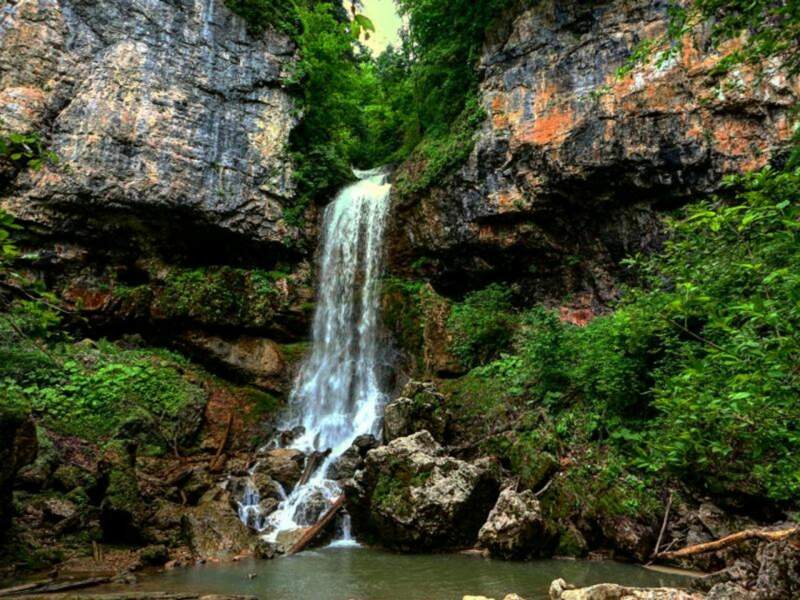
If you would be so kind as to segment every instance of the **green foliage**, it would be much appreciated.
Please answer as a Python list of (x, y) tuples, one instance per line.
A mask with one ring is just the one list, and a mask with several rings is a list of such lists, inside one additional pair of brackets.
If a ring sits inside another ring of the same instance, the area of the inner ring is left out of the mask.
[(233, 12), (244, 19), (253, 32), (259, 33), (271, 26), (280, 31), (291, 34), (296, 32), (298, 25), (294, 2), (290, 0), (225, 0), (226, 6)]
[[(676, 4), (669, 6), (669, 18), (667, 30), (663, 36), (643, 40), (634, 50), (628, 62), (619, 70), (618, 75), (623, 76), (630, 72), (637, 64), (655, 58), (656, 67), (662, 65), (680, 52), (687, 36), (710, 30), (710, 40), (713, 47), (723, 52), (723, 56), (716, 68), (717, 73), (724, 74), (739, 65), (751, 65), (761, 72), (766, 63), (773, 60), (790, 76), (800, 73), (800, 4), (790, 0), (695, 0), (687, 6)], [(738, 39), (742, 42), (723, 48), (723, 43)]]
[(453, 351), (465, 366), (472, 367), (486, 362), (498, 356), (500, 352), (507, 348), (511, 340), (514, 318), (511, 312), (510, 291), (498, 284), (493, 284), (484, 289), (468, 294), (462, 302), (454, 305), (449, 316), (447, 325), (453, 339)]
[(464, 109), (447, 130), (435, 130), (422, 139), (412, 152), (411, 161), (419, 165), (414, 171), (401, 173), (396, 179), (396, 186), (400, 194), (408, 194), (423, 191), (439, 181), (444, 176), (466, 160), (474, 145), (477, 128), (485, 117), (485, 112), (479, 103), (476, 95), (470, 95), (465, 101)]
[[(28, 133), (14, 132), (0, 135), (0, 160), (9, 161), (19, 168), (28, 168), (37, 170), (47, 163), (58, 163), (58, 157), (53, 151), (49, 150), (38, 132)], [(0, 120), (0, 127), (4, 126)]]
[[(284, 302), (274, 282), (289, 276), (281, 271), (266, 271), (258, 269), (244, 269), (222, 266), (215, 267), (188, 269), (173, 269), (167, 277), (161, 289), (156, 292), (155, 310), (171, 318), (210, 323), (233, 324), (246, 322), (251, 323), (265, 323)], [(123, 298), (135, 294), (137, 288), (115, 288), (115, 296)]]
[(579, 448), (602, 447), (613, 450), (616, 463), (647, 478), (671, 473), (712, 493), (744, 493), (777, 501), (790, 501), (800, 494), (800, 405), (796, 402), (800, 391), (800, 276), (794, 266), (800, 263), (800, 169), (766, 170), (727, 181), (733, 198), (711, 198), (688, 207), (668, 223), (671, 236), (661, 253), (632, 261), (643, 278), (639, 286), (628, 290), (614, 313), (594, 319), (586, 328), (560, 322), (554, 313), (538, 308), (523, 314), (514, 342), (514, 352), (471, 372), (459, 382), (450, 384), (453, 401), (492, 421), (499, 418), (517, 421), (521, 437), (500, 452), (521, 474), (526, 469), (519, 445), (530, 435), (537, 445), (531, 452), (551, 452), (558, 456)]
[(184, 434), (180, 422), (188, 412), (196, 412), (205, 400), (205, 390), (184, 376), (185, 359), (165, 351), (124, 350), (104, 341), (95, 346), (87, 343), (53, 345), (50, 349), (52, 360), (33, 350), (26, 350), (13, 343), (7, 332), (0, 330), (0, 380), (3, 390), (0, 394), (3, 404), (14, 405), (34, 413), (49, 427), (64, 433), (95, 439), (109, 438), (124, 427), (136, 434), (143, 433), (142, 441), (157, 445), (169, 447)]

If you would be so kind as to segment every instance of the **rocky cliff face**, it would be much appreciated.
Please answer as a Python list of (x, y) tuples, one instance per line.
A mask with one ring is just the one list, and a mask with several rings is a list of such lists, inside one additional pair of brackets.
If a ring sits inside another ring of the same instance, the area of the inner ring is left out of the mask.
[[(313, 248), (313, 230), (288, 223), (283, 212), (295, 201), (288, 138), (298, 119), (294, 96), (283, 84), (295, 61), (295, 45), (288, 37), (270, 30), (256, 36), (219, 0), (134, 0), (119, 2), (88, 0), (18, 0), (7, 3), (0, 13), (0, 131), (39, 132), (60, 160), (38, 171), (0, 172), (0, 205), (20, 221), (23, 258), (18, 268), (46, 281), (71, 307), (103, 331), (151, 333), (241, 371), (243, 361), (230, 359), (249, 353), (252, 344), (270, 346), (271, 342), (247, 336), (267, 336), (287, 341), (305, 338), (313, 295), (307, 251)], [(286, 364), (278, 351), (274, 360), (249, 374), (257, 381), (284, 381), (274, 366)]]
[(271, 32), (257, 37), (249, 35), (243, 21), (230, 13), (221, 0), (196, 1), (137, 0), (110, 3), (91, 0), (21, 0), (7, 3), (0, 16), (0, 118), (8, 130), (49, 132), (51, 148), (60, 157), (60, 165), (20, 176), (3, 194), (2, 205), (20, 218), (51, 229), (68, 230), (77, 237), (127, 230), (140, 223), (156, 226), (168, 241), (171, 237), (232, 234), (280, 246), (286, 238), (297, 240), (303, 234), (282, 220), (282, 207), (292, 196), (291, 163), (286, 154), (287, 139), (295, 121), (292, 99), (280, 82), (292, 63), (294, 48), (289, 38)]
[[(598, 309), (614, 297), (621, 257), (658, 246), (658, 210), (673, 207), (695, 194), (716, 191), (724, 174), (753, 170), (776, 158), (791, 133), (790, 108), (800, 95), (800, 84), (775, 71), (760, 80), (744, 68), (724, 81), (712, 71), (720, 59), (704, 38), (687, 39), (681, 54), (659, 68), (644, 65), (621, 80), (615, 75), (640, 39), (659, 35), (665, 30), (667, 2), (660, 0), (617, 0), (587, 4), (549, 1), (542, 2), (511, 19), (487, 41), (481, 61), (483, 75), (480, 93), (487, 115), (468, 163), (434, 189), (418, 196), (398, 198), (392, 247), (393, 263), (400, 268), (426, 256), (429, 274), (445, 293), (458, 293), (496, 280), (517, 282), (522, 297), (558, 303), (570, 293), (570, 309)], [(418, 165), (408, 164), (403, 167), (411, 173)]]

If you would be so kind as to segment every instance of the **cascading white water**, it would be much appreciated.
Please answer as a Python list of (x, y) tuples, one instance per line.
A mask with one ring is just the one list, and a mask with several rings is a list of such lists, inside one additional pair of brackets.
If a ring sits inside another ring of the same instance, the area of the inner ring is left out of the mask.
[[(305, 485), (297, 486), (272, 514), (262, 521), (246, 507), (258, 504), (258, 498), (245, 498), (241, 504), (240, 516), (251, 520), (255, 518), (269, 540), (275, 540), (279, 532), (311, 524), (304, 521), (304, 507), (313, 499), (318, 502), (321, 495), (328, 504), (341, 494), (338, 484), (326, 477), (329, 467), (361, 434), (378, 434), (385, 396), (379, 381), (380, 352), (378, 334), (379, 306), (379, 282), (383, 251), (382, 242), (389, 205), (390, 185), (382, 168), (369, 171), (355, 171), (358, 181), (344, 188), (324, 210), (320, 262), (318, 296), (312, 332), (312, 350), (299, 373), (290, 397), (291, 415), (284, 425), (286, 430), (301, 425), (304, 433), (291, 446), (306, 452), (330, 450), (330, 454)], [(346, 519), (343, 539), (350, 540)]]

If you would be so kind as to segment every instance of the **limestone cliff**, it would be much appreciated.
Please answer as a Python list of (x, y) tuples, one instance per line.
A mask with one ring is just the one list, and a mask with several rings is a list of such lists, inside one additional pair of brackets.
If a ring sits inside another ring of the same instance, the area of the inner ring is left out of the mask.
[[(241, 371), (242, 361), (227, 360), (255, 344), (271, 344), (248, 336), (275, 336), (287, 341), (305, 338), (312, 296), (308, 255), (314, 230), (287, 223), (283, 212), (294, 203), (293, 166), (288, 150), (290, 135), (298, 120), (295, 93), (283, 83), (297, 58), (294, 41), (272, 30), (256, 35), (219, 0), (129, 0), (118, 2), (91, 0), (20, 0), (6, 3), (0, 14), (0, 131), (38, 132), (60, 160), (41, 169), (0, 173), (0, 204), (24, 226), (17, 236), (24, 256), (17, 267), (44, 281), (77, 313), (88, 318), (98, 331), (146, 333), (188, 347)], [(257, 380), (275, 381), (274, 364), (250, 369)]]
[[(398, 198), (392, 246), (393, 265), (401, 271), (416, 260), (441, 292), (457, 294), (496, 281), (516, 282), (521, 297), (557, 304), (570, 294), (569, 309), (600, 309), (615, 296), (620, 260), (629, 254), (658, 247), (658, 210), (673, 208), (696, 194), (717, 190), (724, 174), (753, 170), (779, 157), (782, 144), (791, 136), (791, 108), (800, 94), (800, 84), (767, 67), (767, 76), (759, 80), (747, 68), (734, 72), (725, 82), (712, 71), (720, 57), (703, 37), (688, 38), (680, 55), (660, 67), (641, 66), (620, 80), (616, 73), (641, 39), (660, 35), (665, 31), (667, 3), (661, 0), (615, 0), (585, 4), (547, 0), (510, 18), (487, 40), (481, 60), (481, 99), (487, 114), (468, 162), (438, 185), (424, 193)], [(401, 168), (412, 174), (420, 166), (410, 162)]]
[(60, 165), (20, 176), (3, 194), (2, 205), (23, 220), (83, 237), (120, 228), (125, 218), (142, 223), (153, 222), (172, 236), (234, 233), (262, 243), (280, 244), (287, 238), (297, 240), (303, 234), (282, 219), (283, 204), (292, 197), (291, 164), (286, 152), (289, 133), (294, 125), (293, 99), (280, 82), (293, 61), (294, 45), (287, 37), (271, 32), (255, 37), (248, 33), (244, 22), (229, 11), (221, 0), (195, 1), (137, 0), (110, 3), (93, 0), (20, 0), (7, 3), (0, 16), (0, 118), (5, 128), (17, 131), (46, 131), (51, 148), (60, 158)]

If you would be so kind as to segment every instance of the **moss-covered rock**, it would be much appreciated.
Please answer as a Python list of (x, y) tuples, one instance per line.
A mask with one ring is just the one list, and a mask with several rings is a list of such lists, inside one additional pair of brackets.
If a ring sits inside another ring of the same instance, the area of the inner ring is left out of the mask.
[(101, 523), (104, 539), (110, 542), (125, 542), (130, 543), (138, 541), (141, 536), (140, 530), (146, 518), (146, 507), (141, 496), (135, 469), (136, 461), (136, 444), (132, 442), (114, 440), (106, 448), (98, 469), (107, 483), (101, 504)]
[(37, 451), (36, 428), (27, 414), (0, 406), (0, 531), (0, 536), (7, 531), (12, 516), (12, 491), (15, 478), (20, 468), (30, 463), (35, 459)]
[(348, 509), (352, 518), (354, 530), (387, 546), (404, 550), (428, 550), (468, 546), (474, 543), (479, 529), (495, 502), (498, 492), (498, 483), (491, 470), (446, 456), (442, 448), (426, 430), (413, 435), (396, 439), (388, 444), (367, 453), (364, 467), (346, 486)]

